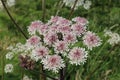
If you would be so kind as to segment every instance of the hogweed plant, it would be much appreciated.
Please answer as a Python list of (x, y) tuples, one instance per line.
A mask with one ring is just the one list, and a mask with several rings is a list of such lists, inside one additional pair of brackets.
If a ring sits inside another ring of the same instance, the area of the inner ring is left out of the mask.
[[(31, 22), (30, 26), (28, 26), (28, 31), (30, 35), (30, 36), (26, 41), (24, 44), (20, 43), (17, 44), (13, 47), (11, 46), (7, 49), (11, 51), (6, 55), (6, 59), (12, 59), (15, 54), (18, 54), (20, 66), (26, 69), (30, 70), (34, 70), (36, 66), (34, 65), (37, 65), (42, 64), (45, 71), (50, 71), (56, 74), (61, 70), (65, 68), (66, 68), (67, 65), (65, 64), (70, 64), (72, 65), (79, 66), (85, 63), (87, 59), (89, 53), (92, 49), (101, 45), (101, 40), (97, 34), (93, 32), (88, 30), (87, 28), (89, 21), (82, 17), (76, 17), (71, 20), (69, 20), (65, 18), (57, 16), (52, 16), (50, 20), (46, 23), (42, 23), (44, 22), (38, 20)], [(14, 67), (10, 64), (7, 64), (5, 70), (5, 72), (12, 72), (13, 68)], [(78, 45), (76, 44), (80, 43), (83, 45)], [(64, 80), (64, 78), (60, 78), (60, 80)], [(7, 69), (10, 68), (10, 70)], [(64, 74), (63, 76), (65, 77)]]

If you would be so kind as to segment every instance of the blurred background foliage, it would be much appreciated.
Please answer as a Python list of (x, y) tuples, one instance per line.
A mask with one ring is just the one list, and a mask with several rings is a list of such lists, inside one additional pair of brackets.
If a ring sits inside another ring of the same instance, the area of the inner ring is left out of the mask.
[[(96, 59), (97, 53), (99, 49), (99, 48), (96, 49), (90, 52), (89, 57), (86, 64), (79, 67), (76, 67), (74, 68), (69, 65), (68, 66), (68, 73), (71, 75), (67, 76), (67, 80), (112, 80), (120, 80), (120, 50), (119, 48), (120, 46), (116, 47), (109, 55), (109, 51), (111, 48), (109, 44), (105, 45), (103, 48), (103, 49)], [(103, 44), (106, 40), (107, 39), (103, 37), (103, 31), (106, 29), (110, 29), (114, 32), (116, 32), (120, 34), (120, 0), (90, 0), (92, 1), (92, 5), (90, 9), (88, 10), (86, 10), (81, 7), (78, 8), (80, 9), (75, 10), (72, 16), (73, 17), (79, 16), (87, 18), (89, 22), (88, 29), (89, 29), (97, 33), (103, 40)], [(40, 0), (16, 0), (16, 5), (9, 8), (8, 8), (13, 17), (17, 23), (27, 35), (28, 37), (27, 28), (33, 20), (42, 20), (42, 1)], [(3, 65), (8, 62), (6, 60), (3, 64), (3, 62), (6, 51), (7, 53), (6, 49), (9, 45), (13, 45), (18, 42), (24, 42), (25, 40), (23, 36), (21, 34), (16, 28), (12, 21), (10, 19), (5, 10), (3, 9), (4, 10), (0, 10), (0, 57), (1, 61), (0, 66), (0, 80), (2, 80), (1, 76), (4, 76), (2, 75), (3, 71)], [(46, 0), (46, 15), (45, 22), (47, 22), (50, 18), (51, 16), (55, 16), (57, 11), (59, 12), (58, 15), (63, 17), (68, 18), (70, 13), (70, 8), (63, 5), (61, 9), (59, 4), (58, 6), (60, 0)], [(11, 74), (4, 74), (5, 78), (4, 80), (20, 80), (20, 76), (21, 78), (22, 74), (18, 72), (20, 72), (21, 68), (17, 68), (15, 73)], [(26, 73), (30, 75), (30, 73), (26, 71)], [(38, 74), (37, 71), (34, 75)], [(18, 64), (19, 63), (15, 64), (18, 65)]]

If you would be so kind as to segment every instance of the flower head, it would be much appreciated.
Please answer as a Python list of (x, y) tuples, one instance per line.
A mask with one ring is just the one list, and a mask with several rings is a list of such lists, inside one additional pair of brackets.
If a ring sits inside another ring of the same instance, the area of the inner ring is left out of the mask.
[(87, 50), (86, 52), (84, 48), (82, 48), (74, 47), (70, 52), (68, 55), (69, 60), (70, 58), (70, 62), (71, 64), (80, 65), (82, 63), (86, 62), (87, 58)]
[(25, 74), (22, 80), (32, 80), (34, 79), (30, 78), (26, 75)]
[(37, 47), (34, 51), (33, 49), (33, 54), (37, 54), (35, 55), (37, 56), (41, 59), (46, 56), (48, 55), (49, 51), (47, 47), (41, 46), (39, 47)]
[[(77, 2), (75, 6), (75, 9), (78, 9), (78, 7), (82, 6), (86, 9), (89, 9), (91, 5), (91, 1), (87, 0), (77, 0)], [(63, 2), (64, 2), (66, 6), (73, 8), (74, 4), (75, 4), (76, 0), (63, 0)]]
[(38, 20), (39, 21), (36, 21), (32, 22), (28, 28), (29, 35), (30, 34), (32, 34), (30, 35), (35, 34), (39, 27), (43, 25), (43, 23), (42, 22)]
[(71, 27), (74, 33), (79, 36), (82, 34), (84, 34), (86, 30), (86, 27), (84, 25), (78, 24), (73, 24), (75, 25), (71, 25), (73, 26)]
[(88, 48), (88, 49), (92, 50), (93, 47), (96, 47), (101, 45), (101, 41), (99, 37), (95, 35), (96, 34), (89, 31), (87, 32), (86, 33), (83, 38), (83, 42)]
[(84, 25), (88, 24), (88, 22), (85, 18), (81, 17), (76, 17), (71, 20), (75, 22), (78, 24)]
[(58, 70), (65, 67), (63, 59), (59, 56), (57, 55), (51, 55), (47, 56), (44, 60), (43, 58), (42, 62), (44, 66), (44, 69), (52, 70), (54, 72), (58, 72)]
[(37, 36), (33, 36), (31, 37), (27, 40), (27, 44), (30, 46), (38, 46), (36, 45), (40, 44), (40, 37)]
[(15, 5), (15, 0), (7, 0), (7, 5), (10, 7), (14, 5)]
[(12, 60), (11, 59), (13, 58), (14, 54), (15, 53), (9, 52), (6, 54), (6, 59)]
[(68, 33), (63, 36), (63, 40), (68, 43), (75, 43), (76, 41), (76, 37), (74, 33), (70, 32), (71, 33)]
[(56, 53), (62, 53), (68, 49), (68, 47), (66, 46), (68, 46), (65, 41), (57, 41), (54, 46)]
[(87, 11), (90, 7), (92, 3), (90, 2), (92, 1), (86, 0), (83, 6)]
[(5, 73), (11, 73), (13, 70), (13, 65), (11, 64), (6, 64), (5, 67), (4, 71), (5, 69)]
[(110, 45), (114, 45), (119, 43), (120, 41), (120, 35), (117, 33), (112, 32), (109, 30), (105, 30), (105, 36), (109, 36), (110, 38), (109, 37), (108, 42)]
[(49, 32), (45, 34), (44, 38), (44, 42), (49, 45), (53, 44), (57, 41), (58, 37), (57, 34), (51, 31), (49, 31)]

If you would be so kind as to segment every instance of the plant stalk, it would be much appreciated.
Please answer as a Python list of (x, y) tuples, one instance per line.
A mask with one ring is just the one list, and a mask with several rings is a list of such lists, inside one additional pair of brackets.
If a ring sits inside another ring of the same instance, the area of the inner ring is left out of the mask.
[(16, 22), (10, 13), (5, 4), (4, 0), (1, 0), (2, 4), (4, 8), (11, 20), (14, 24), (18, 30), (19, 31), (20, 31), (25, 38), (28, 39), (28, 38), (25, 33), (24, 33), (20, 27)]
[(79, 0), (75, 0), (75, 2), (72, 8), (70, 13), (69, 18), (70, 19), (74, 11), (76, 5), (78, 1)]

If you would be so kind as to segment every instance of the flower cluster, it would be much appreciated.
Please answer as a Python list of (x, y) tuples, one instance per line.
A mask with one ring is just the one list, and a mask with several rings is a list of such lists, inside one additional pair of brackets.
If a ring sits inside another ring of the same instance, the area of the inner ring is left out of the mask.
[(108, 42), (110, 45), (114, 45), (119, 43), (120, 41), (120, 35), (118, 33), (112, 32), (109, 30), (105, 30), (105, 36), (109, 36), (110, 38), (109, 37)]
[(6, 72), (4, 73), (11, 73), (13, 70), (13, 65), (11, 64), (6, 64), (5, 67), (4, 71)]
[(26, 75), (25, 74), (22, 80), (32, 80), (34, 79), (30, 78)]
[[(15, 0), (6, 0), (6, 4), (10, 7), (11, 7), (15, 5)], [(3, 6), (1, 0), (0, 3), (0, 9), (3, 9)]]
[[(39, 21), (36, 21), (32, 22), (28, 28), (28, 31), (30, 35), (30, 36), (29, 40), (28, 38), (25, 44), (22, 44), (18, 43), (15, 48), (9, 47), (8, 49), (12, 50), (15, 52), (21, 53), (20, 58), (20, 65), (25, 68), (28, 69), (33, 69), (35, 64), (35, 62), (39, 62), (42, 64), (43, 64), (44, 69), (51, 70), (54, 72), (58, 72), (58, 71), (66, 66), (65, 63), (66, 63), (64, 59), (67, 58), (68, 62), (73, 65), (80, 65), (85, 63), (87, 59), (88, 55), (88, 51), (86, 50), (92, 50), (92, 48), (97, 47), (101, 44), (101, 40), (100, 39), (96, 34), (92, 32), (87, 30), (87, 26), (88, 22), (85, 18), (80, 17), (76, 17), (71, 20), (66, 19), (62, 17), (56, 16), (52, 16), (50, 20), (46, 23), (44, 23), (38, 20)], [(80, 42), (88, 47), (88, 48), (85, 49), (82, 45), (76, 46), (74, 45)]]
[[(90, 2), (92, 1), (86, 0), (78, 0), (76, 4), (75, 9), (76, 9), (80, 6), (82, 6), (86, 9), (88, 10), (90, 7), (92, 3)], [(63, 0), (63, 2), (64, 2), (66, 6), (68, 6), (72, 8), (74, 5), (76, 0)]]

